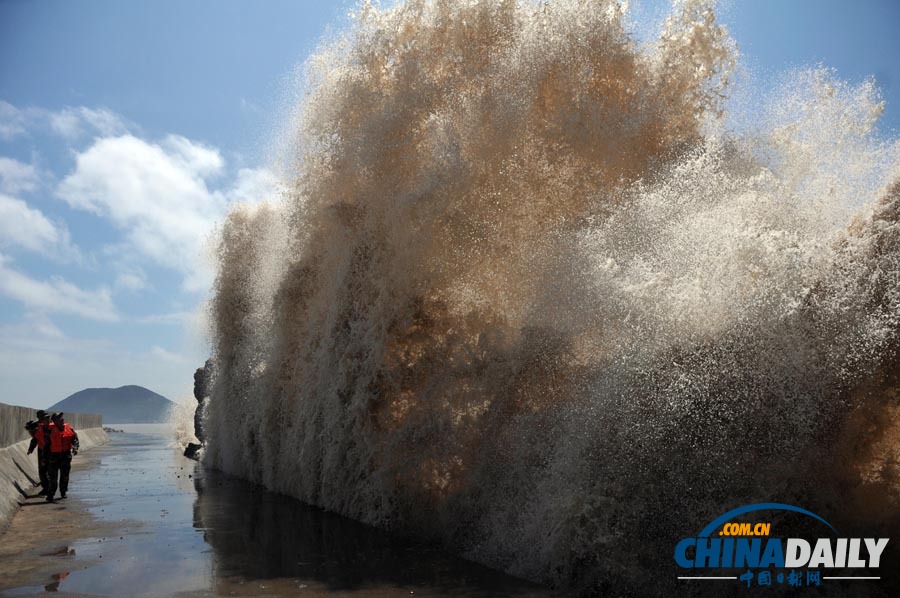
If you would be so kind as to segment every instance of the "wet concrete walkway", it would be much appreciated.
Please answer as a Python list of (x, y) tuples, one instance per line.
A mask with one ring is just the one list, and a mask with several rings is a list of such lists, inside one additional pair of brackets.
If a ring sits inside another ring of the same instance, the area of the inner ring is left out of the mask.
[(36, 595), (50, 590), (65, 595), (116, 596), (498, 596), (545, 596), (547, 592), (531, 584), (450, 555), (429, 546), (407, 541), (215, 472), (206, 472), (172, 448), (170, 438), (159, 428), (133, 426), (125, 434), (111, 434), (111, 443), (77, 456), (67, 499), (50, 505), (37, 498), (29, 500), (0, 539), (0, 596)]

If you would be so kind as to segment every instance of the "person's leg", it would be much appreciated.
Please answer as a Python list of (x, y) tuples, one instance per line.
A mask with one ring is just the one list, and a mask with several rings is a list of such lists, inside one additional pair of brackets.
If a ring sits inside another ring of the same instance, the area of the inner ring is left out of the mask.
[(65, 498), (67, 493), (69, 478), (71, 467), (71, 461), (72, 457), (70, 452), (67, 451), (60, 454), (60, 464), (59, 487), (61, 497)]
[(59, 465), (59, 453), (50, 453), (50, 457), (47, 464), (48, 482), (48, 488), (46, 500), (48, 501), (52, 501), (58, 487)]
[(48, 455), (42, 448), (37, 448), (39, 477), (41, 488), (41, 495), (46, 494), (48, 489), (47, 459)]

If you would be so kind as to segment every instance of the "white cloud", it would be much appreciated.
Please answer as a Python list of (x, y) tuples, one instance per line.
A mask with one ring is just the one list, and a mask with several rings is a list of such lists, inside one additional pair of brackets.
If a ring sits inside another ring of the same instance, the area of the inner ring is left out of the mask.
[(25, 316), (26, 321), (31, 327), (35, 336), (51, 339), (60, 339), (65, 338), (65, 334), (54, 324), (46, 314), (38, 313), (30, 313)]
[(255, 169), (241, 168), (229, 197), (233, 200), (248, 203), (256, 203), (277, 197), (282, 189), (282, 184), (272, 171), (262, 168)]
[(72, 243), (67, 229), (63, 226), (58, 226), (45, 217), (43, 213), (30, 207), (23, 201), (0, 193), (0, 247), (11, 244), (19, 246), (25, 249), (66, 261), (76, 261), (80, 259), (79, 251)]
[(0, 324), (0, 339), (4, 339), (20, 337), (23, 342), (38, 343), (46, 341), (57, 341), (68, 337), (54, 324), (45, 313), (29, 312), (18, 322)]
[(153, 346), (150, 351), (150, 354), (163, 361), (174, 363), (184, 363), (189, 362), (187, 358), (158, 346)]
[(71, 207), (89, 211), (108, 219), (117, 227), (127, 232), (131, 244), (143, 255), (157, 263), (182, 272), (189, 288), (200, 288), (205, 277), (199, 264), (202, 244), (216, 219), (224, 212), (225, 200), (207, 189), (203, 176), (221, 168), (222, 161), (215, 152), (182, 138), (169, 137), (162, 145), (151, 144), (130, 135), (125, 136), (101, 139), (76, 157), (76, 169), (63, 180), (58, 193)]
[(116, 227), (126, 232), (130, 244), (136, 252), (155, 263), (183, 273), (185, 289), (197, 291), (207, 289), (212, 279), (212, 269), (203, 258), (204, 247), (217, 221), (222, 220), (230, 200), (249, 200), (251, 196), (273, 192), (276, 184), (274, 176), (262, 170), (243, 169), (239, 173), (234, 188), (224, 191), (209, 189), (208, 180), (224, 173), (225, 161), (217, 150), (179, 136), (169, 136), (159, 143), (151, 143), (131, 135), (99, 139), (90, 147), (76, 156), (76, 168), (59, 184), (58, 195), (74, 208), (89, 211), (107, 219)]
[(28, 119), (26, 113), (7, 102), (0, 100), (0, 139), (11, 139), (17, 136), (25, 134)]
[(141, 317), (137, 319), (137, 323), (148, 324), (172, 324), (181, 326), (188, 324), (198, 316), (194, 313), (190, 312), (170, 312), (172, 313), (153, 314)]
[(70, 140), (78, 138), (86, 132), (92, 132), (104, 136), (113, 136), (122, 134), (128, 131), (129, 127), (119, 115), (105, 108), (95, 109), (82, 107), (68, 107), (56, 112), (50, 112), (48, 116), (51, 129), (58, 134)]
[(30, 311), (40, 313), (49, 312), (74, 314), (89, 319), (101, 321), (117, 321), (119, 317), (108, 289), (103, 287), (93, 291), (84, 290), (60, 277), (55, 276), (46, 281), (37, 280), (9, 267), (11, 260), (0, 253), (0, 293), (25, 305)]
[(133, 124), (108, 108), (66, 107), (56, 111), (37, 107), (19, 108), (7, 102), (0, 100), (0, 139), (12, 139), (18, 136), (27, 134), (31, 129), (37, 128), (49, 131), (72, 141), (88, 133), (101, 136), (112, 136), (124, 134), (133, 128)]
[[(39, 143), (54, 142), (71, 151), (76, 163), (68, 172), (47, 172), (43, 163), (0, 158), (0, 295), (22, 306), (23, 315), (0, 323), (0, 393), (14, 402), (44, 407), (83, 387), (143, 384), (175, 399), (182, 395), (191, 398), (192, 372), (207, 358), (205, 307), (195, 294), (178, 296), (179, 277), (185, 289), (204, 290), (212, 279), (212, 265), (205, 262), (211, 235), (232, 201), (254, 202), (273, 193), (278, 181), (265, 170), (239, 169), (240, 160), (225, 160), (220, 150), (177, 135), (158, 140), (142, 140), (139, 126), (109, 110), (76, 106), (53, 110), (30, 106), (19, 107), (0, 101), (0, 138)], [(98, 215), (104, 222), (83, 217), (70, 221), (71, 231), (87, 241), (95, 239), (82, 258), (61, 218), (73, 214), (60, 202), (54, 209), (31, 200), (51, 187), (69, 207)], [(75, 270), (58, 277), (30, 267), (43, 261), (24, 258), (24, 250), (56, 259), (75, 257), (80, 266), (90, 260), (89, 270)], [(78, 326), (68, 329), (71, 321), (81, 319), (109, 324), (89, 327), (94, 338), (77, 338)], [(160, 313), (144, 315), (150, 287)], [(103, 338), (108, 330), (117, 330), (116, 340)], [(90, 280), (78, 276), (90, 272)]]
[[(279, 194), (279, 180), (267, 169), (243, 168), (229, 171), (220, 150), (174, 134), (154, 143), (131, 133), (136, 127), (107, 108), (68, 107), (55, 111), (37, 107), (20, 108), (0, 101), (0, 134), (13, 137), (37, 129), (63, 136), (75, 150), (76, 167), (57, 186), (57, 195), (73, 208), (87, 211), (103, 218), (124, 234), (124, 238), (106, 246), (115, 249), (110, 261), (113, 289), (138, 292), (151, 286), (141, 267), (151, 263), (181, 273), (183, 290), (206, 291), (214, 278), (209, 249), (216, 223), (223, 219), (230, 202), (256, 203)], [(0, 206), (10, 222), (0, 224), (0, 251), (6, 242), (50, 255), (79, 254), (69, 240), (67, 229), (16, 198), (16, 194), (39, 189), (41, 173), (32, 165), (0, 157), (0, 193), (6, 193)], [(87, 134), (97, 135), (86, 149), (75, 142)]]
[(36, 189), (39, 179), (37, 169), (32, 165), (17, 161), (18, 160), (0, 156), (0, 192), (14, 194), (23, 191), (27, 192)]
[(75, 112), (70, 110), (64, 110), (57, 113), (51, 113), (49, 116), (51, 129), (62, 136), (68, 138), (75, 138), (81, 135), (82, 131), (82, 125), (81, 120)]
[(122, 272), (116, 277), (115, 287), (118, 289), (128, 290), (133, 292), (142, 290), (148, 287), (148, 283), (144, 272), (138, 269)]
[(218, 150), (204, 146), (178, 135), (170, 135), (164, 139), (161, 145), (171, 159), (182, 165), (185, 170), (200, 178), (207, 178), (221, 173), (225, 163)]

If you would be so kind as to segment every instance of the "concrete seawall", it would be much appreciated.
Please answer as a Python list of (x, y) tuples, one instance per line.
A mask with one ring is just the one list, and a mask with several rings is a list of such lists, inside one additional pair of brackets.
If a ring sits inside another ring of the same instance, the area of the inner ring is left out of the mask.
[[(35, 418), (36, 409), (0, 403), (0, 534), (5, 530), (26, 494), (32, 493), (39, 480), (36, 453), (27, 455), (30, 437), (24, 426), (27, 421)], [(102, 419), (101, 415), (65, 413), (65, 419), (78, 433), (81, 450), (85, 450), (108, 441), (108, 437), (102, 428)]]

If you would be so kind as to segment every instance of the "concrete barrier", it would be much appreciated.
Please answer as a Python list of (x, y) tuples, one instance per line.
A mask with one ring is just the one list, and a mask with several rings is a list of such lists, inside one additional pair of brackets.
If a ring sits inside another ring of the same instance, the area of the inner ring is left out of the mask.
[[(0, 533), (4, 532), (25, 496), (34, 493), (39, 481), (36, 452), (28, 456), (27, 451), (31, 438), (23, 426), (27, 421), (35, 418), (36, 409), (0, 404)], [(101, 415), (65, 413), (65, 419), (78, 433), (81, 451), (108, 442), (108, 437), (102, 428), (102, 419)]]
[[(28, 432), (24, 429), (24, 425), (27, 421), (36, 419), (36, 409), (28, 407), (14, 406), (0, 403), (0, 449), (9, 446), (23, 440), (31, 440)], [(94, 414), (83, 414), (65, 413), (65, 419), (76, 431), (84, 429), (97, 428), (102, 428), (102, 416)]]

